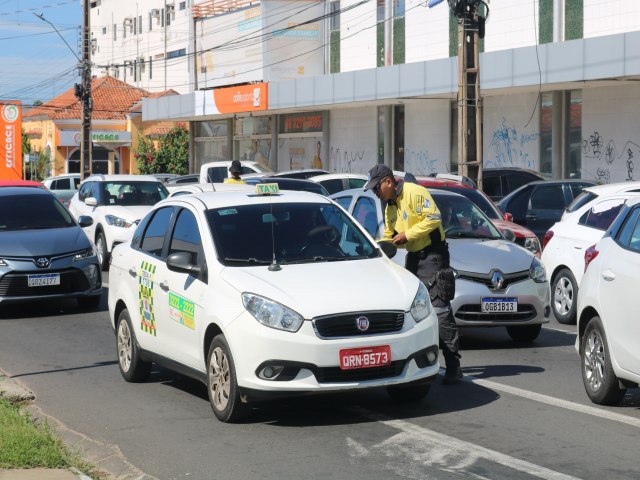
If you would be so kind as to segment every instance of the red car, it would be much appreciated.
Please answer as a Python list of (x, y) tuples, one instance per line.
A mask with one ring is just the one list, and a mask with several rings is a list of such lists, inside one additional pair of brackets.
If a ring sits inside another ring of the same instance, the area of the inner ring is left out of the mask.
[(30, 187), (45, 188), (43, 183), (39, 182), (27, 180), (0, 180), (0, 187)]
[(451, 191), (463, 195), (468, 198), (478, 206), (491, 220), (494, 225), (503, 233), (507, 229), (512, 231), (515, 235), (515, 242), (534, 253), (538, 259), (541, 254), (541, 248), (539, 240), (532, 231), (511, 221), (512, 217), (511, 214), (501, 212), (498, 208), (488, 196), (474, 186), (471, 181), (465, 182), (462, 176), (459, 181), (451, 178), (423, 177), (416, 177), (417, 183), (428, 188), (434, 188)]

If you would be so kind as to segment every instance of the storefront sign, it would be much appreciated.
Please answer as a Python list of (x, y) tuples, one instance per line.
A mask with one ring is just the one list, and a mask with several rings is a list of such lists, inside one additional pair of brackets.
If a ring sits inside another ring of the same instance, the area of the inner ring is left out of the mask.
[[(92, 131), (92, 140), (94, 143), (107, 144), (111, 143), (124, 144), (130, 144), (131, 140), (131, 133), (127, 131)], [(76, 130), (66, 130), (64, 131), (58, 131), (59, 135), (58, 146), (80, 146), (82, 136), (80, 131)]]
[(280, 129), (281, 134), (293, 133), (322, 132), (322, 112), (311, 112), (313, 113), (295, 114), (289, 114), (281, 116)]
[(4, 101), (0, 103), (0, 179), (5, 180), (9, 180), (22, 179), (22, 153), (21, 130), (22, 126), (21, 111), (21, 104), (16, 101)]
[(268, 110), (268, 94), (266, 82), (256, 84), (214, 89), (213, 91), (214, 107), (215, 113), (237, 113)]

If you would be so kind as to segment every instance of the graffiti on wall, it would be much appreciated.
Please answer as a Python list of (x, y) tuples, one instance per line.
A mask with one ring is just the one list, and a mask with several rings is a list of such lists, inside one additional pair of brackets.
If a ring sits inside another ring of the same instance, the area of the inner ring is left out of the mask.
[(436, 158), (431, 158), (430, 155), (429, 150), (414, 150), (407, 148), (404, 153), (404, 171), (413, 173), (415, 175), (428, 175), (434, 173), (440, 173), (449, 171), (448, 165), (447, 165)]
[(635, 160), (640, 154), (640, 145), (630, 140), (626, 141), (623, 148), (619, 150), (614, 139), (605, 142), (598, 131), (594, 131), (588, 138), (583, 138), (582, 145), (583, 157), (586, 164), (590, 159), (599, 162), (596, 166), (596, 176), (597, 180), (603, 183), (610, 183), (612, 179), (616, 180), (615, 172), (621, 173), (624, 178), (619, 180), (634, 181)]
[(371, 166), (367, 164), (374, 162), (369, 160), (365, 150), (355, 150), (343, 149), (339, 147), (331, 146), (330, 151), (330, 167), (334, 172), (349, 173), (360, 173), (368, 171)]
[(519, 133), (515, 127), (508, 126), (506, 118), (503, 117), (501, 124), (493, 133), (491, 137), (490, 149), (490, 154), (484, 161), (484, 167), (517, 167), (534, 169), (537, 168), (535, 160), (530, 154), (531, 142), (537, 141), (540, 133)]

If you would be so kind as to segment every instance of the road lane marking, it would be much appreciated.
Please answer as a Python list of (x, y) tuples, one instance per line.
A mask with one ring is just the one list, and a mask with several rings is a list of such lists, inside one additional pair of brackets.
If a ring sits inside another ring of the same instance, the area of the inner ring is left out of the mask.
[(640, 419), (633, 417), (582, 404), (572, 402), (506, 385), (475, 377), (466, 374), (463, 381), (475, 384), (493, 390), (505, 393), (557, 407), (563, 408), (571, 411), (590, 415), (640, 428)]
[(549, 330), (565, 333), (575, 335), (578, 333), (576, 331), (566, 330), (561, 328), (548, 326), (544, 325), (546, 326), (543, 326), (544, 329)]
[[(347, 442), (353, 457), (380, 456), (381, 451), (388, 457), (392, 452), (397, 456), (402, 457), (396, 465), (385, 464), (398, 473), (411, 478), (423, 478), (425, 472), (417, 469), (424, 466), (434, 466), (450, 472), (470, 474), (469, 469), (479, 460), (489, 461), (535, 477), (547, 480), (578, 480), (577, 478), (468, 442), (454, 438), (403, 420), (394, 419), (385, 415), (359, 407), (352, 407), (351, 410), (361, 416), (401, 431), (402, 432), (368, 448), (347, 436)], [(416, 477), (410, 473), (421, 474)], [(488, 477), (476, 476), (482, 479)]]

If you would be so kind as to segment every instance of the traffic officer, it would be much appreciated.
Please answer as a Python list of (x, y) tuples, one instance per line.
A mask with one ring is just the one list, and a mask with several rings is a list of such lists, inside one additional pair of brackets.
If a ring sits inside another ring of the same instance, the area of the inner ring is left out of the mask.
[(232, 176), (227, 178), (222, 183), (235, 184), (247, 184), (240, 176), (242, 172), (242, 168), (241, 164), (239, 160), (233, 160), (228, 170)]
[(382, 241), (390, 241), (396, 246), (407, 250), (405, 268), (417, 276), (429, 288), (434, 308), (438, 316), (440, 343), (445, 361), (446, 371), (443, 381), (445, 385), (456, 383), (461, 379), (458, 330), (451, 309), (450, 301), (434, 295), (434, 273), (449, 266), (449, 253), (442, 224), (440, 212), (427, 189), (419, 185), (395, 179), (393, 172), (387, 165), (377, 164), (369, 172), (369, 178), (363, 190), (372, 189), (378, 198), (387, 202), (385, 210), (385, 229)]

